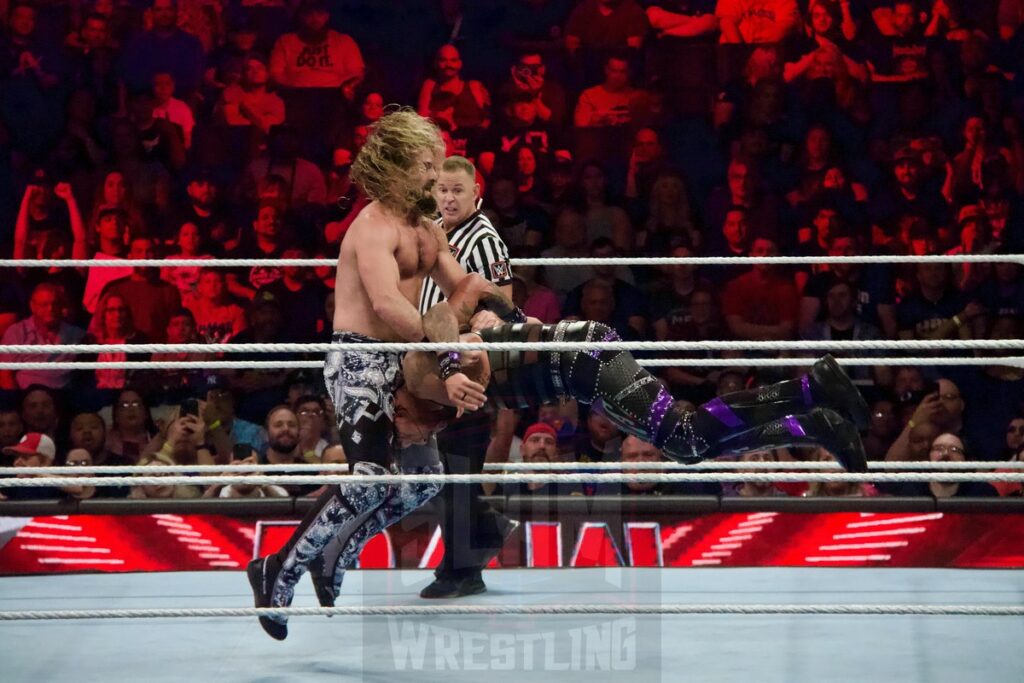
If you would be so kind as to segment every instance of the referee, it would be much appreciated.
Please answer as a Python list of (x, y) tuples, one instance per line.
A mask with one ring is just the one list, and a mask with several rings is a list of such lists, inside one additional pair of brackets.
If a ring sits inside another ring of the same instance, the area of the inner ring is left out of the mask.
[[(517, 525), (481, 500), (480, 484), (447, 485), (435, 500), (440, 509), (442, 535), (446, 551), (435, 573), (435, 581), (421, 591), (422, 598), (453, 598), (485, 592), (486, 588), (481, 576), (483, 567), (495, 556)], [(444, 161), (434, 191), (441, 213), (441, 222), (447, 234), (451, 253), (469, 273), (477, 273), (495, 283), (511, 300), (512, 278), (507, 247), (489, 220), (477, 207), (480, 192), (474, 165), (462, 156), (451, 156)], [(481, 473), (490, 440), (490, 416), (482, 413), (468, 413), (438, 434), (438, 447), (446, 472), (461, 474)], [(423, 284), (419, 306), (421, 315), (444, 298), (442, 290), (428, 277)]]

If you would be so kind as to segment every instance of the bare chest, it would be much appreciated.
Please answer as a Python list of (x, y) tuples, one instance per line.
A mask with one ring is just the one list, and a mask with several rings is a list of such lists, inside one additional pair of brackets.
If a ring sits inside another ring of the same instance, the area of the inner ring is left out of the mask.
[(396, 258), (399, 266), (400, 276), (403, 280), (418, 277), (422, 277), (433, 269), (437, 260), (437, 242), (425, 228), (403, 228)]

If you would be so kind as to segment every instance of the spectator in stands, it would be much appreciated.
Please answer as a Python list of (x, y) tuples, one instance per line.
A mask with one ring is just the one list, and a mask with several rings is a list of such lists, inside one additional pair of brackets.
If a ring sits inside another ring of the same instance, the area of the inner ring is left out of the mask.
[[(136, 328), (131, 308), (124, 296), (115, 292), (104, 294), (100, 300), (90, 326), (89, 332), (82, 342), (88, 344), (140, 344), (149, 342), (147, 337)], [(123, 390), (137, 372), (119, 367), (111, 367), (82, 372), (83, 377), (79, 383), (78, 391), (101, 390)], [(149, 354), (130, 354), (122, 352), (101, 352), (93, 356), (97, 362), (118, 363), (133, 361), (147, 360)]]
[[(108, 208), (100, 211), (97, 221), (96, 234), (99, 240), (98, 247), (93, 256), (94, 260), (120, 260), (127, 257), (129, 249), (129, 226), (127, 222), (127, 214), (120, 208)], [(85, 310), (91, 313), (95, 311), (96, 305), (104, 289), (109, 283), (132, 274), (133, 269), (127, 265), (123, 267), (98, 267), (89, 269), (84, 294), (83, 305)]]
[(150, 9), (152, 28), (136, 35), (126, 46), (121, 56), (120, 69), (126, 85), (136, 93), (148, 90), (156, 73), (163, 70), (171, 73), (182, 95), (188, 98), (201, 86), (204, 71), (205, 57), (202, 45), (196, 37), (178, 27), (178, 0), (153, 0)]
[(628, 60), (622, 56), (613, 55), (605, 60), (603, 82), (584, 90), (579, 97), (574, 114), (574, 125), (578, 128), (618, 128), (630, 125), (643, 125), (649, 113), (649, 106), (644, 91), (631, 86)]
[(73, 448), (87, 451), (91, 459), (90, 464), (107, 464), (107, 453), (105, 449), (107, 428), (106, 424), (101, 416), (96, 413), (83, 412), (74, 416), (70, 423), (69, 434), (69, 442)]
[(217, 106), (217, 114), (228, 126), (252, 126), (265, 136), (273, 127), (285, 123), (285, 104), (277, 94), (268, 91), (267, 86), (269, 77), (266, 62), (258, 55), (252, 54), (245, 58), (241, 81), (224, 88)]
[(110, 454), (108, 460), (112, 464), (133, 464), (138, 462), (143, 451), (158, 433), (149, 408), (142, 394), (133, 389), (125, 389), (118, 395), (111, 409), (111, 427), (107, 432), (106, 445), (105, 450)]
[(614, 462), (619, 460), (620, 447), (622, 446), (622, 436), (614, 425), (603, 412), (595, 408), (591, 408), (588, 413), (586, 423), (586, 430), (578, 435), (575, 452), (577, 462)]
[(204, 385), (205, 389), (205, 407), (203, 411), (203, 418), (209, 432), (228, 434), (231, 447), (240, 444), (247, 444), (259, 453), (267, 447), (267, 434), (263, 427), (236, 416), (236, 397), (226, 377), (221, 373), (206, 374)]
[[(734, 486), (722, 485), (722, 494), (726, 496), (757, 497), (772, 497), (786, 495), (771, 482), (742, 482)], [(739, 462), (778, 462), (780, 459), (778, 450), (763, 450), (744, 453), (739, 458)]]
[[(181, 308), (181, 299), (178, 289), (173, 285), (161, 279), (159, 268), (143, 266), (134, 268), (131, 275), (111, 282), (104, 288), (102, 296), (107, 297), (114, 295), (119, 296), (131, 311), (131, 318), (136, 328), (146, 339), (155, 343), (164, 343), (168, 323), (174, 312)], [(128, 259), (156, 259), (155, 245), (152, 239), (139, 237), (132, 241)]]
[(759, 237), (767, 237), (778, 243), (779, 235), (779, 204), (777, 198), (764, 187), (755, 164), (751, 160), (736, 155), (729, 163), (727, 171), (727, 185), (714, 188), (708, 201), (706, 212), (706, 222), (713, 235), (725, 224), (726, 215), (737, 207), (742, 207), (746, 212), (746, 218), (750, 240)]
[[(520, 450), (523, 463), (551, 463), (559, 461), (557, 440), (558, 434), (553, 426), (544, 422), (539, 422), (529, 426), (524, 433)], [(580, 495), (580, 486), (575, 484), (539, 483), (520, 483), (517, 482), (502, 486), (502, 492), (507, 495)]]
[[(176, 260), (193, 259), (203, 260), (213, 258), (205, 249), (200, 228), (195, 223), (186, 222), (181, 224), (177, 231), (177, 236), (175, 241), (176, 251), (165, 256), (165, 260), (172, 261)], [(182, 301), (186, 302), (195, 297), (201, 268), (197, 266), (173, 266), (160, 269), (161, 279), (175, 286)]]
[(175, 125), (180, 131), (185, 149), (191, 148), (192, 142), (192, 133), (195, 126), (195, 119), (191, 109), (183, 100), (174, 97), (176, 84), (171, 73), (164, 71), (159, 71), (153, 75), (152, 84), (152, 92), (154, 100), (153, 116), (158, 119), (166, 120)]
[[(807, 80), (830, 79), (838, 82), (851, 77), (864, 82), (868, 76), (866, 68), (848, 56), (849, 46), (845, 33), (856, 33), (856, 25), (850, 12), (849, 3), (842, 4), (845, 10), (826, 0), (814, 0), (810, 4), (806, 35), (792, 42), (791, 51), (794, 60), (786, 63), (783, 74), (787, 83), (801, 78)], [(844, 14), (840, 17), (835, 10), (840, 10)]]
[(670, 170), (667, 161), (665, 152), (658, 133), (655, 129), (648, 127), (638, 129), (634, 136), (628, 166), (625, 194), (631, 201), (650, 197), (652, 187), (656, 178), (664, 172)]
[[(588, 255), (586, 236), (586, 227), (583, 216), (576, 210), (570, 207), (565, 207), (557, 215), (554, 228), (554, 246), (543, 251), (541, 255), (546, 258), (584, 257)], [(569, 291), (585, 282), (590, 276), (586, 269), (556, 269), (546, 271), (547, 284), (562, 301)]]
[(198, 228), (200, 241), (193, 250), (221, 247), (234, 236), (230, 226), (231, 220), (222, 206), (220, 200), (220, 192), (216, 178), (211, 169), (200, 167), (187, 174), (186, 199), (176, 213), (172, 227), (176, 228), (185, 223), (192, 223)]
[[(635, 251), (648, 255), (663, 254), (678, 248), (700, 249), (704, 243), (704, 238), (694, 220), (693, 209), (684, 178), (677, 172), (667, 169), (659, 173), (654, 181), (649, 193), (645, 193), (641, 196), (649, 197), (646, 222), (643, 229), (637, 233), (634, 242)], [(643, 176), (643, 170), (637, 172), (637, 176)], [(638, 141), (642, 132), (638, 133)]]
[[(201, 491), (196, 485), (148, 485), (132, 486), (128, 495), (128, 499), (193, 499), (201, 496)], [(146, 456), (139, 461), (139, 466), (172, 466), (182, 464), (174, 459), (173, 455), (162, 450)], [(145, 476), (153, 476), (151, 473)]]
[(324, 451), (329, 446), (328, 442), (324, 437), (329, 436), (328, 427), (329, 416), (323, 399), (319, 395), (311, 394), (299, 398), (294, 405), (294, 411), (298, 419), (299, 429), (299, 444), (303, 460), (311, 463), (320, 462)]
[[(203, 498), (222, 498), (226, 499), (249, 498), (281, 498), (290, 496), (288, 491), (279, 485), (261, 485), (241, 483), (223, 485), (210, 485), (203, 494)], [(256, 465), (258, 461), (258, 456), (256, 451), (250, 448), (249, 453), (242, 458), (241, 448), (238, 453), (232, 453), (230, 464), (234, 466), (241, 465)], [(225, 476), (239, 476), (238, 472), (225, 473)]]
[[(317, 325), (322, 316), (326, 299), (330, 291), (318, 280), (313, 278), (308, 267), (284, 266), (280, 268), (281, 278), (261, 287), (256, 296), (267, 295), (276, 300), (282, 309), (287, 312), (288, 322), (285, 332), (284, 339), (289, 342), (301, 343), (317, 341), (322, 335), (318, 332)], [(308, 254), (300, 249), (287, 249), (282, 254), (283, 259), (300, 259), (309, 258)]]
[(141, 145), (141, 156), (143, 160), (157, 163), (161, 167), (170, 171), (177, 171), (184, 167), (186, 160), (186, 151), (182, 134), (176, 126), (168, 120), (156, 117), (155, 112), (155, 99), (148, 92), (131, 97), (128, 104), (128, 120)]
[(26, 390), (21, 400), (20, 409), (21, 420), (26, 432), (38, 432), (55, 439), (60, 429), (60, 421), (61, 417), (59, 399), (58, 395), (50, 388), (43, 385), (30, 385)]
[[(718, 17), (712, 13), (704, 11), (700, 4), (680, 3), (662, 3), (680, 11), (673, 11), (657, 4), (650, 5), (646, 9), (647, 17), (651, 27), (659, 38), (667, 37), (694, 38), (718, 33), (719, 23)], [(710, 7), (711, 3), (703, 3)]]
[(186, 411), (187, 405), (183, 405), (171, 415), (156, 437), (148, 444), (144, 452), (148, 455), (154, 453), (171, 458), (175, 464), (186, 465), (211, 465), (216, 463), (213, 451), (207, 444), (208, 438), (207, 425), (201, 416)]
[(547, 67), (540, 51), (528, 51), (520, 54), (515, 63), (510, 68), (510, 78), (501, 85), (497, 91), (497, 101), (500, 106), (506, 107), (515, 101), (525, 101), (521, 99), (525, 94), (527, 101), (532, 103), (537, 122), (559, 128), (565, 123), (567, 107), (566, 93), (560, 84), (547, 77)]
[(719, 20), (720, 39), (722, 43), (780, 43), (800, 29), (801, 17), (796, 0), (718, 0), (715, 9), (715, 14)]
[[(896, 338), (898, 331), (895, 298), (896, 293), (891, 268), (887, 265), (869, 264), (830, 264), (827, 269), (811, 274), (804, 288), (800, 306), (800, 330), (805, 333), (819, 318), (825, 304), (827, 293), (837, 279), (848, 282), (854, 287), (856, 312), (859, 319), (880, 329), (888, 340)], [(827, 252), (827, 256), (857, 256), (863, 253), (858, 240), (843, 232), (832, 235)]]
[(196, 296), (185, 304), (194, 316), (199, 337), (209, 343), (223, 343), (245, 329), (245, 316), (243, 308), (232, 301), (228, 295), (224, 270), (216, 268), (203, 268), (200, 273)]
[(900, 426), (896, 410), (896, 402), (890, 395), (884, 395), (871, 403), (871, 417), (867, 433), (863, 440), (869, 460), (884, 460), (886, 453), (900, 432)]
[[(802, 338), (815, 341), (845, 340), (850, 341), (876, 341), (882, 339), (880, 329), (860, 319), (856, 311), (856, 291), (850, 282), (836, 279), (825, 294), (824, 320), (816, 323), (802, 333)], [(871, 367), (850, 368), (852, 377), (859, 379), (868, 379), (871, 375)], [(882, 375), (874, 378), (879, 382), (890, 377), (888, 368), (878, 368)]]
[(535, 205), (527, 205), (522, 202), (515, 179), (508, 175), (496, 175), (489, 178), (488, 201), (483, 210), (510, 249), (526, 247), (536, 248), (549, 239), (550, 217)]
[[(47, 467), (54, 465), (56, 449), (53, 439), (45, 434), (36, 432), (29, 432), (15, 445), (4, 448), (4, 454), (14, 458), (13, 466), (18, 468)], [(44, 500), (61, 498), (60, 490), (54, 487), (47, 486), (43, 487), (17, 487), (5, 489), (2, 494), (5, 499), (14, 500)], [(45, 477), (49, 475), (27, 474), (18, 474), (16, 478), (39, 477)]]
[(513, 300), (528, 316), (536, 318), (547, 324), (561, 320), (561, 305), (554, 292), (542, 283), (543, 273), (537, 266), (517, 266), (513, 279)]
[(266, 154), (252, 161), (246, 169), (243, 185), (249, 198), (255, 198), (261, 183), (274, 176), (278, 176), (283, 180), (285, 191), (279, 199), (293, 209), (309, 205), (322, 205), (326, 200), (326, 183), (323, 174), (316, 164), (300, 156), (301, 142), (298, 131), (287, 125), (279, 125), (271, 130)]
[[(57, 232), (70, 233), (73, 238), (73, 249), (72, 258), (88, 258), (88, 245), (86, 229), (76, 200), (70, 185), (64, 181), (51, 187), (47, 184), (30, 184), (26, 186), (15, 223), (14, 246), (14, 257), (20, 259), (41, 258), (40, 249), (46, 237)], [(54, 204), (53, 197), (60, 199), (66, 208), (63, 217)]]
[[(96, 464), (91, 453), (87, 450), (83, 448), (73, 448), (66, 453), (64, 465), (70, 467), (90, 467)], [(72, 485), (74, 486), (65, 486), (60, 489), (64, 496), (73, 500), (81, 500), (94, 498), (97, 494), (97, 488), (93, 486)], [(74, 475), (64, 475), (67, 476), (76, 476)]]
[[(599, 320), (612, 326), (625, 338), (644, 338), (649, 322), (649, 308), (642, 293), (633, 285), (620, 278), (622, 268), (612, 265), (596, 265), (592, 267), (594, 278), (575, 288), (567, 295), (563, 315), (568, 319)], [(606, 259), (618, 256), (618, 252), (608, 239), (598, 239), (592, 244), (590, 253), (592, 257)], [(589, 317), (587, 309), (604, 317), (598, 318)], [(600, 287), (594, 283), (602, 283)]]
[(916, 266), (916, 291), (899, 302), (897, 313), (901, 339), (945, 339), (970, 338), (973, 325), (983, 313), (980, 305), (973, 301), (968, 301), (952, 282), (951, 268), (947, 264), (921, 263)]
[(24, 432), (24, 425), (18, 411), (10, 409), (0, 410), (0, 449), (17, 444)]
[(272, 80), (279, 85), (290, 88), (328, 88), (339, 89), (347, 101), (352, 101), (357, 87), (365, 76), (365, 65), (359, 47), (351, 37), (328, 27), (330, 16), (327, 4), (321, 0), (302, 0), (297, 11), (297, 31), (280, 36), (275, 44), (270, 59), (270, 75)]
[[(797, 291), (790, 278), (784, 275), (776, 265), (755, 265), (746, 273), (729, 282), (722, 297), (723, 310), (729, 331), (738, 339), (755, 340), (780, 340), (791, 339), (795, 336), (799, 304)], [(751, 249), (751, 256), (778, 256), (778, 246), (771, 240), (760, 238), (755, 240)]]
[[(893, 488), (894, 495), (905, 496), (932, 496), (936, 498), (959, 497), (985, 497), (999, 495), (991, 484), (979, 481), (969, 482), (907, 482)], [(969, 451), (962, 438), (953, 433), (943, 432), (934, 438), (931, 444), (927, 460), (934, 463), (949, 462), (963, 462), (969, 459)]]
[(57, 54), (46, 42), (38, 28), (38, 11), (33, 4), (26, 2), (12, 2), (8, 8), (7, 36), (3, 38), (0, 66), (0, 80), (9, 81), (26, 81), (38, 86), (42, 89), (51, 89), (59, 83), (59, 59)]
[[(104, 252), (104, 240), (100, 230), (100, 219), (103, 212), (110, 209), (119, 209), (122, 213), (128, 238), (147, 233), (147, 226), (142, 209), (133, 196), (132, 187), (121, 170), (113, 169), (99, 175), (94, 194), (87, 231), (88, 243), (90, 247), (99, 247), (99, 252)], [(115, 252), (105, 252), (111, 256), (122, 256), (128, 245), (123, 237), (119, 240), (114, 239), (120, 242), (121, 253)], [(111, 247), (108, 236), (108, 247)], [(95, 257), (101, 257), (98, 252)]]
[[(65, 322), (63, 292), (58, 286), (44, 282), (36, 286), (32, 293), (29, 303), (31, 316), (12, 325), (3, 333), (2, 342), (3, 346), (19, 344), (35, 345), (46, 344), (75, 344), (80, 342), (86, 331)], [(54, 388), (65, 387), (71, 378), (71, 370), (19, 370), (0, 372), (0, 386), (7, 389), (24, 388), (37, 384)], [(10, 362), (66, 362), (74, 359), (68, 354), (5, 354)]]
[(1007, 426), (1005, 438), (1006, 448), (1004, 452), (1007, 456), (1005, 459), (1013, 459), (1017, 454), (1024, 442), (1024, 417), (1014, 417)]
[(267, 413), (266, 428), (268, 439), (268, 445), (259, 460), (261, 464), (301, 464), (306, 462), (303, 458), (300, 448), (299, 432), (300, 428), (298, 418), (292, 409), (281, 404)]
[(886, 28), (878, 34), (871, 49), (868, 64), (873, 82), (885, 84), (889, 83), (898, 84), (928, 78), (931, 71), (932, 54), (937, 47), (924, 37), (918, 18), (920, 14), (913, 0), (897, 0), (891, 4), (891, 17)]
[(481, 82), (474, 80), (464, 80), (461, 75), (463, 64), (459, 50), (453, 44), (445, 44), (436, 53), (434, 65), (434, 77), (426, 79), (420, 89), (417, 101), (417, 110), (420, 114), (445, 123), (455, 142), (455, 154), (467, 156), (469, 142), (475, 140), (478, 135), (490, 125), (490, 94)]
[(610, 240), (618, 250), (624, 253), (631, 253), (633, 246), (633, 232), (628, 213), (612, 198), (606, 171), (602, 164), (595, 161), (584, 163), (580, 173), (580, 183), (581, 207), (584, 212), (584, 220), (587, 230), (587, 241), (592, 244), (599, 239)]
[(501, 175), (512, 175), (517, 169), (517, 153), (524, 147), (534, 153), (536, 161), (541, 165), (546, 165), (555, 151), (564, 147), (560, 135), (547, 124), (540, 121), (537, 117), (537, 109), (535, 100), (525, 93), (516, 93), (507, 102), (504, 108), (504, 117), (479, 140), (479, 162), (480, 170), (489, 176), (496, 168)]
[(569, 17), (565, 30), (565, 45), (570, 54), (574, 54), (581, 50), (596, 52), (627, 49), (639, 50), (648, 27), (647, 17), (640, 5), (634, 0), (585, 0), (576, 6)]

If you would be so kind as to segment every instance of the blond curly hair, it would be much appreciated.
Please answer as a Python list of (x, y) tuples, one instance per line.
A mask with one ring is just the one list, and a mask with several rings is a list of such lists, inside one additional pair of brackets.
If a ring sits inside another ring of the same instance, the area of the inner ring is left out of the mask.
[(391, 211), (402, 216), (421, 214), (419, 207), (424, 197), (424, 190), (415, 173), (419, 155), (425, 150), (433, 150), (437, 167), (444, 157), (444, 145), (439, 128), (430, 120), (419, 115), (410, 108), (405, 107), (395, 109), (379, 119), (373, 126), (367, 139), (353, 163), (350, 176), (370, 199), (377, 201)]

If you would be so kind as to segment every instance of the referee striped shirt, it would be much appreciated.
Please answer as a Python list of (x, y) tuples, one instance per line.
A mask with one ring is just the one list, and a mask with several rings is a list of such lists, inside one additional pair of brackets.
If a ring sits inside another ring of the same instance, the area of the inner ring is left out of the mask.
[[(452, 254), (468, 273), (477, 273), (499, 286), (512, 284), (512, 275), (507, 248), (497, 231), (486, 216), (479, 209), (448, 233), (449, 248)], [(431, 307), (445, 299), (441, 288), (429, 277), (424, 281), (420, 296), (419, 309), (422, 315)]]

